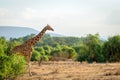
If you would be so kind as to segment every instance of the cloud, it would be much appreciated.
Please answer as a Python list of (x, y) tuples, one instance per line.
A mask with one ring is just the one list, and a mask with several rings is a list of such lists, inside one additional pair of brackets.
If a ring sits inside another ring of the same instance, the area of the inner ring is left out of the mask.
[(106, 18), (105, 23), (109, 25), (120, 25), (120, 10), (115, 10), (111, 11), (111, 12)]
[(25, 8), (21, 13), (22, 17), (25, 19), (32, 19), (37, 18), (37, 11), (31, 8)]
[(0, 8), (0, 18), (4, 17), (8, 14), (8, 10), (4, 8)]

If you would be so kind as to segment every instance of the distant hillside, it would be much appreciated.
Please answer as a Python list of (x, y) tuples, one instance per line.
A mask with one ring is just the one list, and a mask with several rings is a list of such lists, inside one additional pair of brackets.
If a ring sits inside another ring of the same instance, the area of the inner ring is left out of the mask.
[[(3, 36), (8, 40), (11, 38), (16, 38), (21, 37), (32, 34), (37, 34), (40, 32), (36, 30), (31, 28), (25, 27), (19, 27), (5, 26), (0, 26), (0, 37)], [(59, 37), (62, 36), (62, 35), (51, 33), (47, 33), (49, 34), (53, 37), (57, 37), (55, 36)]]

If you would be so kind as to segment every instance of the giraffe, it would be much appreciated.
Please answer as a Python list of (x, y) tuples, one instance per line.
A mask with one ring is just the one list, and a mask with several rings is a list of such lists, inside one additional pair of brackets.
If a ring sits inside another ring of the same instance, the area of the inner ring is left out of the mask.
[(54, 31), (54, 30), (51, 26), (47, 24), (48, 25), (44, 27), (40, 33), (30, 39), (29, 39), (22, 44), (17, 46), (12, 49), (13, 54), (18, 54), (24, 56), (25, 56), (28, 66), (29, 73), (30, 77), (32, 75), (31, 72), (30, 65), (30, 61), (32, 53), (32, 49), (37, 42), (41, 39), (43, 35), (46, 31), (47, 30), (49, 30)]

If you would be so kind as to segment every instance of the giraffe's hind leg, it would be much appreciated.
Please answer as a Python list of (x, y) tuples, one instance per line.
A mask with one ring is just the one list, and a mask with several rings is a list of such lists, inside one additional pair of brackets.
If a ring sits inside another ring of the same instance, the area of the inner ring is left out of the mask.
[(41, 57), (40, 60), (38, 62), (39, 66), (41, 66), (42, 62), (43, 59)]

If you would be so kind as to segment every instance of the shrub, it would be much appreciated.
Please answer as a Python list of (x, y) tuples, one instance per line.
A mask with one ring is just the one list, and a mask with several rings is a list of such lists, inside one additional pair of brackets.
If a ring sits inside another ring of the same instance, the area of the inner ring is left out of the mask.
[(25, 65), (26, 63), (24, 58), (20, 56), (16, 55), (7, 56), (7, 55), (0, 53), (0, 80), (7, 79), (12, 79), (18, 76), (19, 75), (23, 74), (25, 71)]
[(32, 53), (31, 60), (34, 61), (38, 61), (40, 58), (40, 53), (38, 51), (34, 50), (33, 51), (33, 55)]
[(42, 55), (42, 57), (41, 58), (45, 61), (49, 61), (49, 59), (47, 55)]

